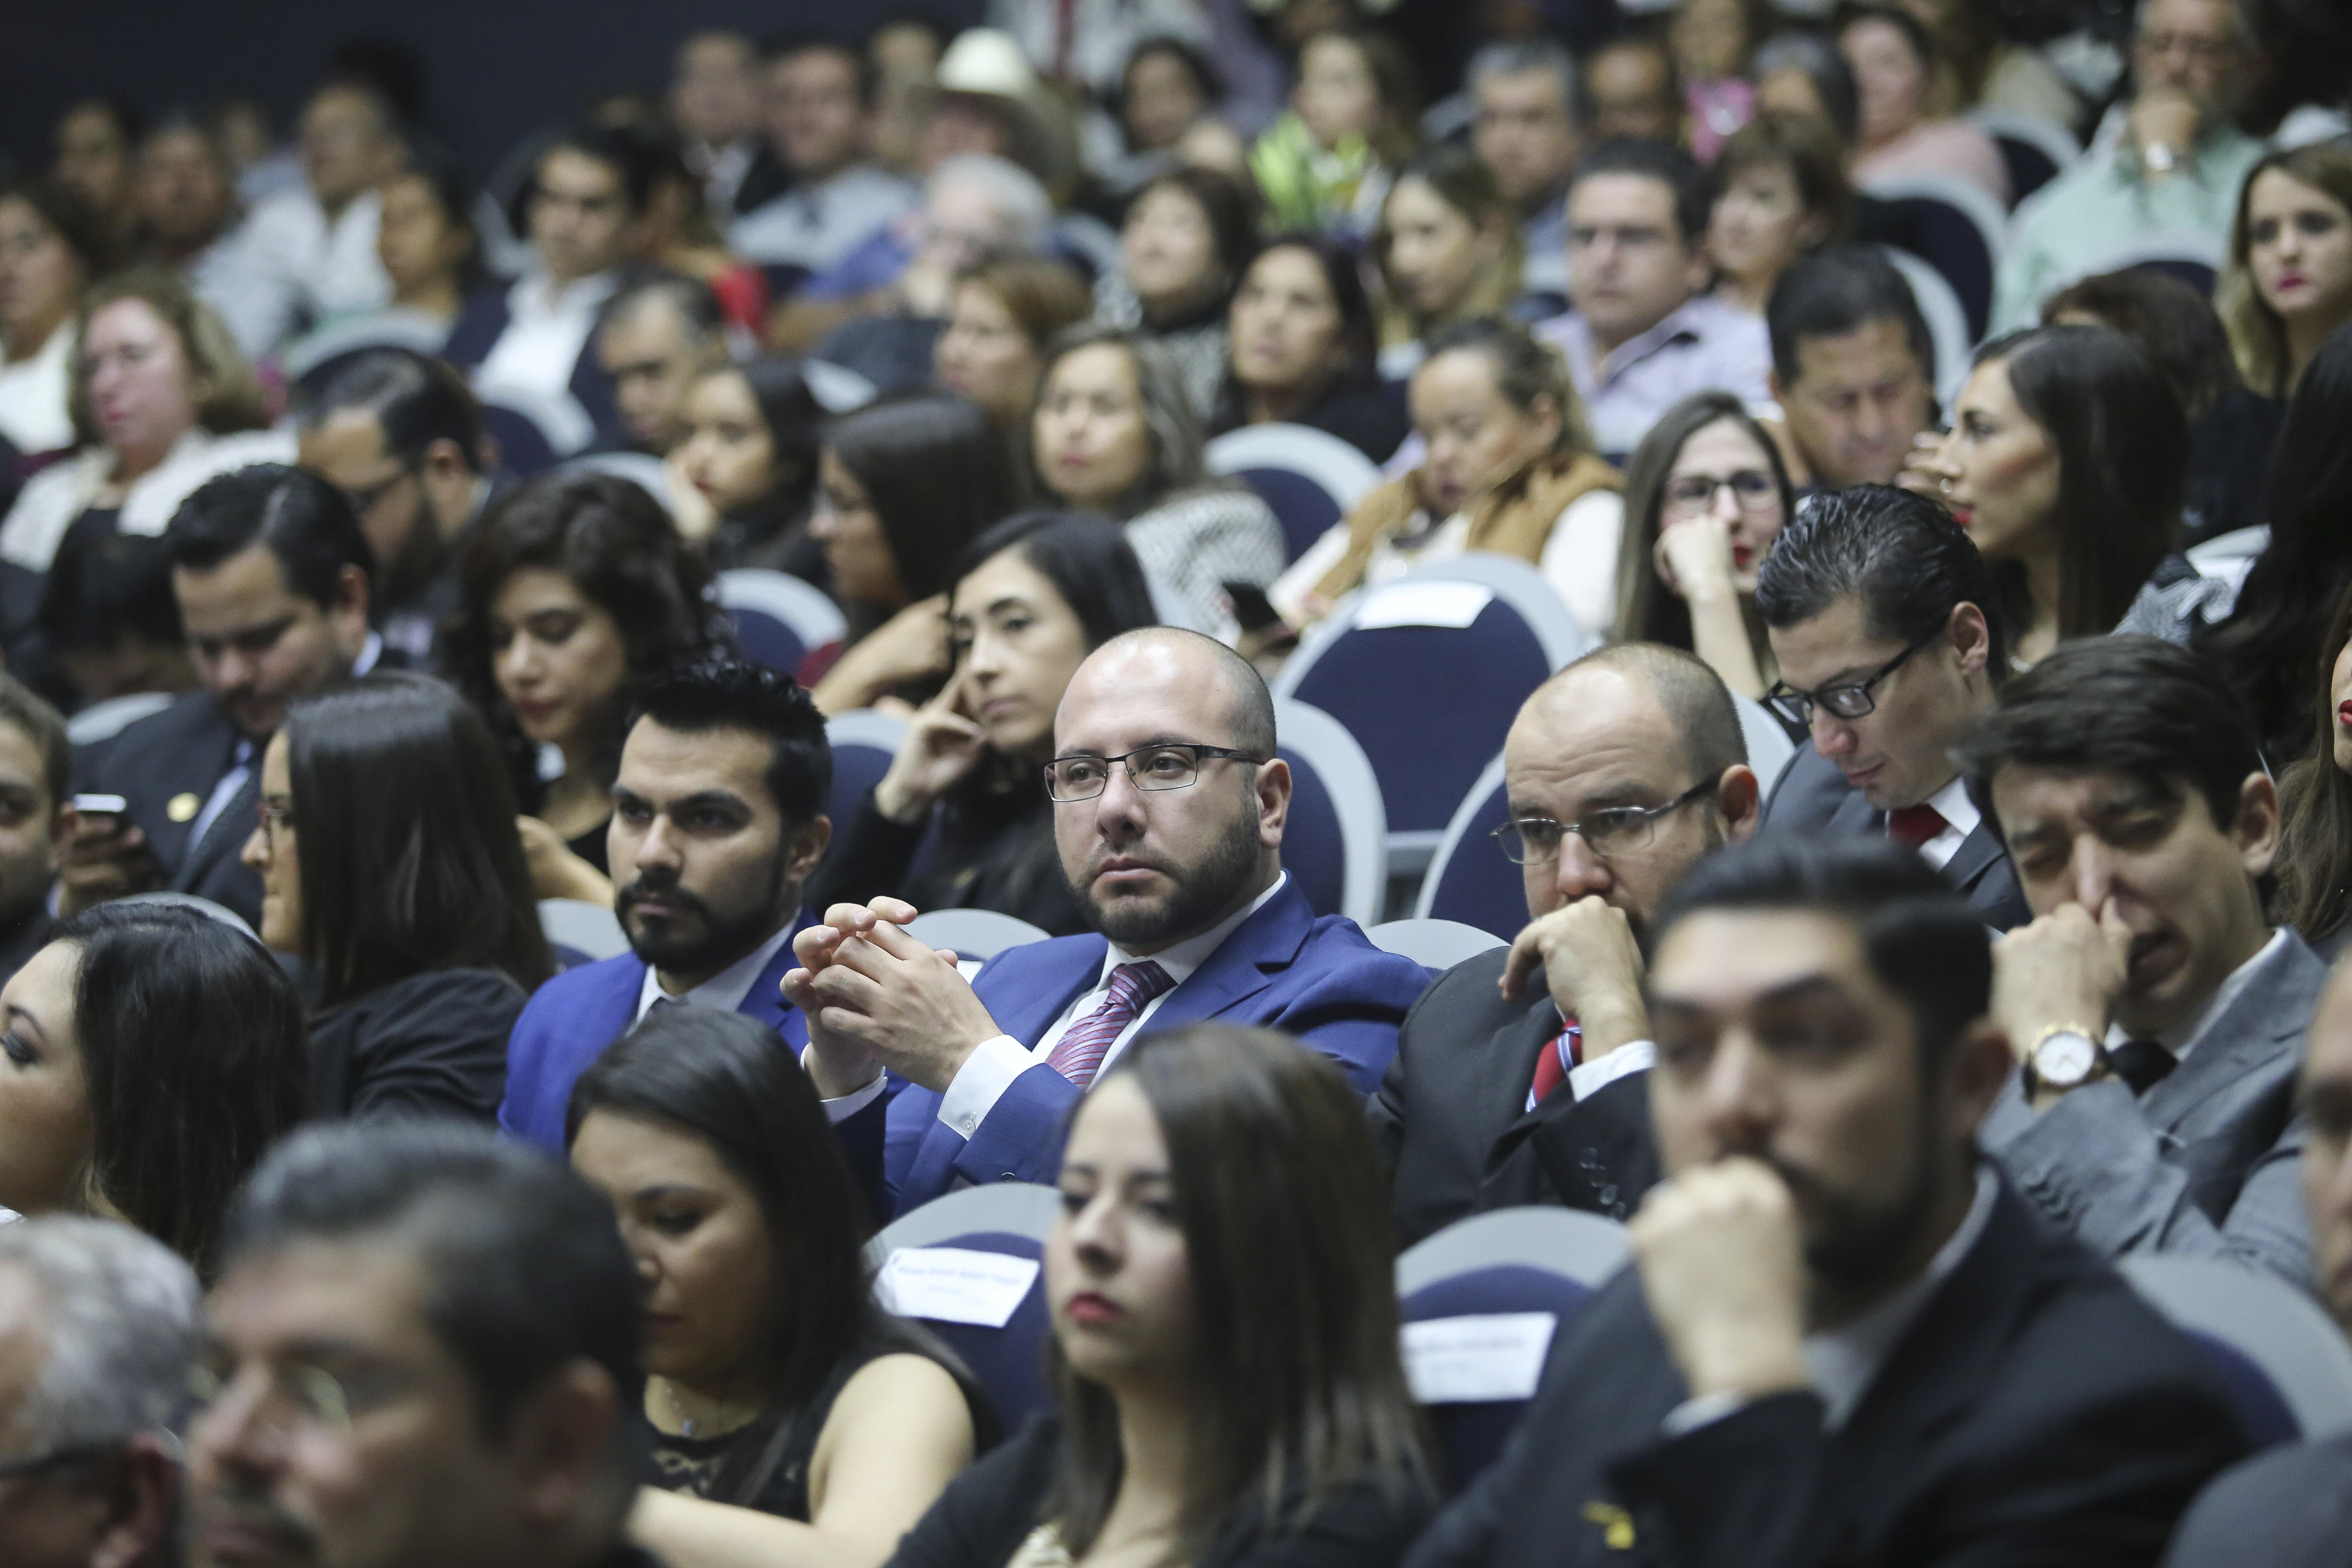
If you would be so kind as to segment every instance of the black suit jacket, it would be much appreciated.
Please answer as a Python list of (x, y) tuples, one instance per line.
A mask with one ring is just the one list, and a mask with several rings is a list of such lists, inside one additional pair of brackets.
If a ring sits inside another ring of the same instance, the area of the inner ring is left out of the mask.
[(111, 740), (76, 756), (76, 792), (121, 795), (126, 800), (128, 819), (142, 831), (159, 863), (166, 888), (210, 899), (257, 924), (263, 895), (259, 877), (238, 858), (256, 821), (261, 747), (256, 744), (245, 786), (211, 822), (202, 842), (192, 842), (194, 818), (233, 762), (241, 735), (226, 710), (208, 693), (201, 690), (182, 697), (168, 708), (128, 726)]
[(2177, 1518), (2199, 1486), (2245, 1450), (2231, 1403), (2193, 1349), (2085, 1248), (2041, 1226), (2005, 1187), (1980, 1237), (1897, 1340), (1843, 1427), (1827, 1430), (1821, 1398), (1810, 1392), (1769, 1396), (1672, 1438), (1662, 1424), (1688, 1395), (1629, 1268), (1560, 1333), (1538, 1396), (1503, 1456), (1423, 1537), (1405, 1568), (1569, 1568), (1571, 1564), (1679, 1563), (1686, 1568), (2116, 1568), (2155, 1563)]
[(2352, 1434), (2320, 1442), (2294, 1445), (2268, 1451), (2222, 1476), (2202, 1493), (2181, 1523), (2165, 1560), (2166, 1568), (2234, 1568), (2253, 1563), (2264, 1568), (2352, 1568)]
[(527, 998), (521, 987), (503, 972), (488, 966), (427, 971), (389, 984), (313, 1018), (310, 1026), (313, 1109), (317, 1116), (366, 1119), (425, 1115), (458, 1117), (493, 1125), (505, 1091), (508, 1042)]
[[(1801, 744), (1766, 801), (1759, 833), (1795, 831), (1840, 835), (1885, 834), (1885, 816), (1846, 782), (1841, 771), (1809, 744)], [(2009, 857), (1989, 814), (1981, 819), (1942, 871), (1990, 925), (2003, 931), (2032, 919)]]
[(1500, 1207), (1538, 1204), (1580, 1208), (1623, 1219), (1657, 1178), (1658, 1165), (1649, 1121), (1646, 1072), (1630, 1072), (1580, 1102), (1564, 1082), (1531, 1112), (1524, 1106), (1540, 1051), (1562, 1026), (1539, 969), (1527, 984), (1536, 1002), (1505, 1003), (1497, 987), (1508, 950), (1496, 948), (1460, 963), (1442, 975), (1409, 1014), (1380, 1089), (1368, 1103), (1368, 1115), (1392, 1176), (1392, 1203), (1402, 1242), (1409, 1246), (1467, 1214)]

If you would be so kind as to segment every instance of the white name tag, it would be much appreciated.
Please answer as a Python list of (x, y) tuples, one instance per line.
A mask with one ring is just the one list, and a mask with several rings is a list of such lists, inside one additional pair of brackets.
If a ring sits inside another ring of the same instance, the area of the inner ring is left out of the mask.
[(892, 1253), (877, 1279), (877, 1293), (883, 1306), (900, 1316), (1002, 1328), (1008, 1322), (1040, 1272), (1038, 1261), (996, 1253), (953, 1247), (909, 1247)]
[(1534, 1395), (1558, 1319), (1549, 1311), (1452, 1317), (1408, 1323), (1402, 1328), (1402, 1351), (1410, 1386), (1416, 1402), (1426, 1405), (1523, 1400)]
[(1468, 627), (1495, 596), (1492, 589), (1475, 583), (1443, 581), (1417, 581), (1393, 584), (1370, 591), (1354, 616), (1354, 626), (1369, 629), (1408, 626), (1426, 626), (1456, 629)]

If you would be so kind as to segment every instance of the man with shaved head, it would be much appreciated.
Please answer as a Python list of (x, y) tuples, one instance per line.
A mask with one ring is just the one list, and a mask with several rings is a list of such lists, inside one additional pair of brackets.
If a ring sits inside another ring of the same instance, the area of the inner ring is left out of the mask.
[(1644, 1083), (1654, 1055), (1644, 996), (1646, 923), (1670, 889), (1707, 851), (1753, 832), (1759, 815), (1759, 789), (1728, 691), (1706, 664), (1682, 650), (1639, 643), (1609, 646), (1565, 668), (1526, 701), (1507, 740), (1504, 760), (1510, 820), (1495, 833), (1496, 850), (1521, 866), (1529, 921), (1510, 946), (1464, 962), (1442, 976), (1406, 1021), (1394, 1058), (1368, 1111), (1393, 1175), (1392, 1202), (1407, 1245), (1472, 1212), (1529, 1204), (1566, 1205), (1623, 1218), (1658, 1176)]
[(837, 905), (794, 940), (802, 966), (785, 977), (784, 993), (808, 1017), (812, 1041), (803, 1061), (828, 1100), (855, 1094), (886, 1067), (911, 1084), (891, 1104), (885, 1172), (895, 1212), (904, 1213), (961, 1184), (1052, 1181), (1070, 1107), (1138, 1034), (1213, 1018), (1283, 1030), (1335, 1060), (1361, 1092), (1372, 1090), (1394, 1051), (1398, 1026), (1428, 980), (1420, 965), (1374, 948), (1347, 918), (1316, 915), (1280, 864), (1292, 778), (1276, 755), (1273, 702), (1255, 668), (1216, 640), (1188, 631), (1154, 627), (1120, 636), (1093, 652), (1071, 679), (1055, 719), (1055, 756), (1039, 784), (1050, 792), (1062, 869), (1099, 934), (1055, 939), (1004, 952), (967, 984), (952, 963), (900, 929), (918, 912), (900, 900)]

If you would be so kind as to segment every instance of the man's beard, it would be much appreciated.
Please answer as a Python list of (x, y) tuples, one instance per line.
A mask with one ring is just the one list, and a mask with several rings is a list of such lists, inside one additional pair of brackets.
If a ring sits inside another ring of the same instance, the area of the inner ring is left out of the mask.
[[(616, 894), (615, 907), (635, 956), (654, 969), (676, 974), (719, 971), (751, 952), (776, 930), (789, 855), (781, 850), (773, 860), (765, 897), (741, 912), (720, 919), (705, 900), (673, 883), (650, 883), (641, 875)], [(685, 908), (688, 918), (677, 921), (665, 917), (646, 927), (632, 922), (629, 918), (637, 901), (654, 896)], [(697, 923), (700, 934), (691, 937), (678, 935), (669, 927)]]
[(400, 608), (418, 597), (441, 570), (447, 554), (435, 515), (420, 494), (414, 520), (398, 552), (389, 560), (379, 564), (377, 593), (384, 607)]
[(1087, 910), (1098, 931), (1129, 952), (1143, 947), (1155, 950), (1200, 933), (1230, 912), (1240, 902), (1257, 867), (1259, 849), (1258, 826), (1255, 814), (1238, 818), (1196, 865), (1187, 868), (1159, 866), (1172, 882), (1171, 891), (1158, 899), (1126, 896), (1105, 898), (1096, 893), (1090, 872), (1086, 885), (1071, 884), (1073, 893)]
[(1932, 1142), (1936, 1125), (1932, 1100), (1923, 1105), (1916, 1129), (1915, 1159), (1906, 1185), (1890, 1203), (1877, 1207), (1830, 1191), (1811, 1174), (1761, 1152), (1759, 1156), (1779, 1174), (1803, 1208), (1816, 1215), (1814, 1233), (1804, 1241), (1804, 1254), (1810, 1273), (1827, 1294), (1843, 1301), (1865, 1304), (1901, 1281), (1901, 1271), (1916, 1261), (1920, 1235), (1934, 1215), (1940, 1196), (1939, 1161)]

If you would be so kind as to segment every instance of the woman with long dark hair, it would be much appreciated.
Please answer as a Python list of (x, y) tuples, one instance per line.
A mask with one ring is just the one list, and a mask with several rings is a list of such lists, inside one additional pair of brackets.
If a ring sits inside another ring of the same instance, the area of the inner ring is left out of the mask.
[(730, 646), (732, 637), (709, 594), (709, 574), (699, 554), (684, 543), (657, 503), (628, 479), (589, 473), (546, 475), (528, 482), (490, 510), (474, 533), (460, 562), (460, 605), (447, 640), (448, 675), (489, 723), (506, 757), (538, 895), (611, 903), (604, 843), (630, 695), (640, 681)]
[(871, 1223), (815, 1092), (791, 1050), (755, 1018), (688, 1005), (656, 1010), (580, 1077), (569, 1104), (566, 1138), (573, 1168), (610, 1198), (646, 1288), (644, 1404), (656, 1488), (767, 1515), (679, 1506), (650, 1494), (634, 1521), (638, 1533), (673, 1563), (730, 1561), (730, 1545), (765, 1546), (789, 1562), (873, 1568), (995, 1430), (987, 1404), (956, 1358), (919, 1328), (887, 1315), (875, 1301), (862, 1254)]
[(273, 949), (301, 957), (320, 980), (311, 1029), (312, 1102), (321, 1116), (441, 1114), (492, 1121), (504, 1093), (507, 1041), (530, 992), (551, 973), (504, 763), (485, 721), (453, 691), (421, 676), (381, 671), (297, 703), (262, 756), (259, 821), (242, 855), (264, 880), (260, 936)]
[(1034, 511), (1008, 519), (974, 540), (959, 561), (948, 614), (956, 670), (942, 691), (918, 712), (890, 769), (837, 834), (827, 859), (811, 884), (810, 901), (816, 908), (890, 894), (925, 910), (962, 906), (1003, 911), (1060, 936), (1090, 931), (1092, 922), (1067, 886), (1054, 839), (1052, 805), (1037, 781), (1053, 753), (1053, 721), (1065, 687), (1089, 653), (1114, 636), (1156, 622), (1148, 585), (1132, 550), (1118, 531), (1084, 515)]
[(1018, 504), (1010, 455), (1003, 438), (976, 405), (953, 395), (924, 394), (877, 403), (838, 420), (826, 429), (819, 461), (819, 488), (810, 529), (824, 548), (834, 594), (847, 614), (850, 630), (838, 658), (811, 685), (812, 699), (827, 715), (874, 705), (880, 698), (927, 699), (948, 666), (943, 601), (954, 563), (964, 544)]
[(1468, 147), (1444, 144), (1421, 153), (1404, 164), (1383, 203), (1370, 246), (1390, 300), (1381, 367), (1385, 376), (1399, 380), (1418, 365), (1433, 338), (1460, 322), (1507, 313), (1520, 294), (1524, 248), (1520, 213), (1503, 194), (1487, 165)]
[(1919, 465), (1929, 492), (1944, 501), (1992, 563), (2008, 601), (2014, 664), (2036, 663), (2063, 638), (2112, 632), (2180, 531), (2188, 452), (2187, 422), (2179, 398), (2154, 359), (2139, 344), (2104, 326), (2035, 328), (2000, 337), (1979, 350), (1946, 437)]
[(118, 1216), (167, 1244), (205, 1273), (231, 1198), (266, 1151), (307, 1116), (310, 1072), (300, 1002), (288, 975), (249, 935), (186, 908), (140, 902), (108, 902), (64, 922), (0, 993), (0, 1205), (26, 1215), (59, 1212)]
[(1319, 429), (1348, 441), (1376, 462), (1385, 461), (1402, 443), (1411, 423), (1402, 397), (1379, 381), (1377, 325), (1353, 252), (1318, 236), (1284, 236), (1266, 244), (1246, 268), (1230, 309), (1231, 362), (1207, 427), (1212, 437), (1252, 424), (1286, 423)]
[(2316, 690), (2316, 700), (2305, 710), (2306, 752), (2281, 773), (2282, 839), (2274, 865), (2279, 883), (2272, 912), (2332, 960), (2343, 948), (2352, 929), (2352, 585), (2338, 595), (2320, 639), (2318, 656), (2305, 670)]
[(813, 581), (822, 580), (822, 548), (808, 531), (810, 503), (814, 489), (822, 413), (796, 361), (762, 357), (743, 363), (723, 363), (702, 373), (690, 386), (685, 403), (688, 435), (669, 459), (681, 532), (700, 543), (713, 571), (749, 566), (785, 571)]
[(1399, 1559), (1427, 1514), (1433, 1494), (1400, 1360), (1391, 1226), (1378, 1163), (1357, 1097), (1328, 1062), (1269, 1032), (1206, 1024), (1141, 1039), (1116, 1058), (1076, 1111), (1059, 1179), (1064, 1208), (1045, 1247), (1045, 1282), (1053, 1325), (1048, 1367), (1058, 1406), (956, 1481), (899, 1548), (897, 1568), (1018, 1568), (1094, 1560), (1226, 1568), (1286, 1563), (1290, 1568), (1380, 1568)]

